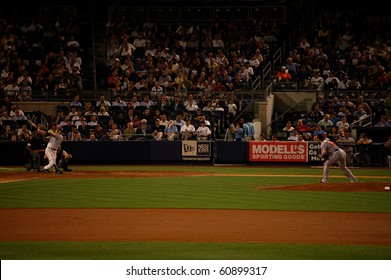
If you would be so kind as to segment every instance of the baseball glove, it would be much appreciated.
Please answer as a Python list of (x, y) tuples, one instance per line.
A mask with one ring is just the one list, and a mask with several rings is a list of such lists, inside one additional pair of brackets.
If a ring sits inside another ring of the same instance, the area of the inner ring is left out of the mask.
[(63, 154), (66, 159), (71, 159), (72, 158), (72, 154), (69, 153), (64, 150), (63, 149)]

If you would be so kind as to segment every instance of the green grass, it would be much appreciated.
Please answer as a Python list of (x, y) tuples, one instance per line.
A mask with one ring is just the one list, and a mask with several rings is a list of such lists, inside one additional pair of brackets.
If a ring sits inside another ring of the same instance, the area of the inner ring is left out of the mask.
[(299, 260), (334, 260), (337, 255), (339, 260), (389, 260), (391, 256), (391, 247), (382, 246), (344, 245), (272, 244), (242, 243), (203, 243), (161, 242), (47, 242), (0, 242), (0, 259), (4, 259), (11, 260), (15, 259), (34, 260), (41, 260), (44, 255), (45, 259), (58, 260), (64, 260), (73, 259), (84, 260), (88, 259), (99, 260), (126, 260), (131, 259), (154, 260), (290, 260), (294, 259)]
[[(388, 196), (378, 192), (365, 193), (351, 192), (314, 192), (267, 190), (262, 191), (257, 188), (275, 186), (305, 184), (310, 184), (318, 181), (322, 170), (307, 168), (233, 168), (215, 167), (145, 166), (110, 166), (97, 168), (103, 170), (144, 170), (209, 172), (212, 176), (162, 177), (157, 178), (63, 179), (50, 180), (50, 176), (46, 179), (5, 183), (0, 185), (0, 208), (199, 208), (224, 209), (298, 210), (315, 211), (382, 212), (391, 212), (391, 204)], [(389, 170), (370, 170), (360, 169), (355, 171), (357, 176), (387, 176)], [(331, 181), (347, 182), (346, 178), (342, 177), (338, 170), (331, 170), (336, 175)], [(272, 177), (241, 176), (231, 177), (232, 174), (250, 175), (277, 174)], [(367, 178), (360, 181), (374, 181), (379, 180), (374, 178)], [(309, 175), (314, 177), (300, 177), (299, 174)], [(292, 174), (297, 177), (290, 177), (282, 176)], [(80, 167), (88, 169), (92, 167)], [(391, 178), (386, 179), (391, 182)]]
[[(212, 176), (161, 177), (157, 178), (61, 179), (51, 180), (51, 176), (41, 180), (20, 181), (0, 184), (0, 208), (177, 208), (240, 209), (369, 212), (391, 213), (391, 193), (373, 192), (327, 192), (264, 190), (257, 189), (263, 187), (304, 184), (311, 184), (320, 180), (322, 171), (320, 168), (301, 167), (289, 168), (250, 166), (245, 167), (183, 166), (120, 165), (116, 166), (71, 166), (75, 170), (93, 170), (108, 171), (113, 170), (146, 171), (151, 170), (184, 172), (188, 171), (208, 173)], [(0, 242), (0, 259), (7, 259), (211, 259), (351, 259), (391, 259), (391, 247), (385, 246), (317, 245), (226, 243), (166, 243), (144, 242), (139, 243), (119, 242)], [(390, 169), (361, 168), (352, 170), (361, 182), (391, 182)], [(332, 169), (330, 182), (348, 182), (338, 169)], [(0, 168), (0, 173), (16, 170), (25, 174), (22, 168)], [(263, 178), (256, 175), (274, 174)], [(250, 176), (229, 176), (233, 174), (248, 175)]]

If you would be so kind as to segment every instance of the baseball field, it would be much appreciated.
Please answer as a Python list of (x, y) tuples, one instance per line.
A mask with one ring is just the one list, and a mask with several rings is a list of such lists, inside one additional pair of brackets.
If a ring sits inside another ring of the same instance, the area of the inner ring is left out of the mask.
[(360, 182), (351, 184), (338, 169), (331, 169), (330, 183), (319, 184), (322, 172), (319, 167), (249, 166), (194, 165), (104, 165), (97, 166), (83, 165), (71, 166), (72, 172), (57, 175), (29, 172), (20, 167), (0, 167), (0, 259), (7, 260), (242, 260), (391, 260), (391, 191), (384, 190), (386, 186), (391, 186), (391, 173), (389, 168), (355, 168), (351, 169)]

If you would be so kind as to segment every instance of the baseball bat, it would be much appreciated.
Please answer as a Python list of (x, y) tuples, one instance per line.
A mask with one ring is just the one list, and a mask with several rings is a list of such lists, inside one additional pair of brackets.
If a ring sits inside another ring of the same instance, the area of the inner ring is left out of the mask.
[(29, 124), (33, 127), (38, 130), (38, 127), (32, 120), (28, 119)]

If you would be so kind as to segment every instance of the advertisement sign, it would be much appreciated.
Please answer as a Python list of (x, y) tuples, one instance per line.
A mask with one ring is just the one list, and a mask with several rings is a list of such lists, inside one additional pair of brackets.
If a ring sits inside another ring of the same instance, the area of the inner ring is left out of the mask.
[(308, 142), (308, 152), (309, 156), (308, 161), (311, 162), (322, 162), (322, 160), (320, 156), (321, 152), (320, 147), (320, 143), (316, 141), (310, 141), (312, 142)]
[(254, 162), (308, 162), (308, 142), (300, 141), (250, 141), (249, 144), (249, 161)]
[(182, 141), (182, 159), (184, 160), (205, 161), (211, 160), (211, 141)]

